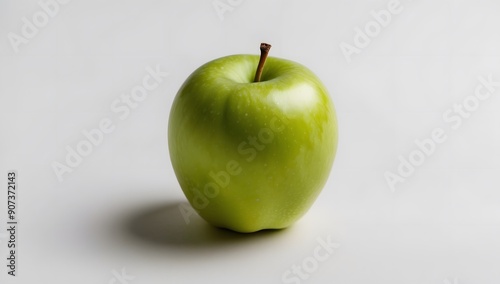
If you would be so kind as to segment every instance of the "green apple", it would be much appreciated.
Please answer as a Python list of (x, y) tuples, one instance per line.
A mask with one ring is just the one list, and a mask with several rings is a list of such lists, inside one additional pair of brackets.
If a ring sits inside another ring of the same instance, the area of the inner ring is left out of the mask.
[(306, 213), (321, 192), (330, 173), (336, 151), (338, 135), (335, 111), (326, 88), (309, 69), (295, 62), (279, 58), (267, 57), (267, 51), (263, 43), (261, 58), (256, 55), (234, 55), (220, 58), (204, 64), (192, 73), (180, 88), (173, 103), (169, 117), (168, 136), (170, 157), (176, 176), (185, 195), (198, 214), (212, 225), (240, 232), (253, 232), (265, 229), (276, 229), (288, 227)]

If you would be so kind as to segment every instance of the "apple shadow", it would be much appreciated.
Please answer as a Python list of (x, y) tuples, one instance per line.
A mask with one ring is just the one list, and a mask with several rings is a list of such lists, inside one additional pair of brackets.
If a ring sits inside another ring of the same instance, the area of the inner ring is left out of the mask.
[(130, 236), (136, 240), (147, 244), (161, 246), (186, 247), (202, 247), (225, 246), (240, 242), (254, 241), (260, 239), (266, 238), (280, 234), (284, 230), (264, 230), (253, 233), (239, 233), (225, 229), (217, 228), (209, 224), (194, 212), (188, 216), (182, 213), (181, 208), (191, 208), (188, 202), (174, 201), (166, 203), (153, 205), (135, 212), (126, 218), (125, 225), (125, 229)]

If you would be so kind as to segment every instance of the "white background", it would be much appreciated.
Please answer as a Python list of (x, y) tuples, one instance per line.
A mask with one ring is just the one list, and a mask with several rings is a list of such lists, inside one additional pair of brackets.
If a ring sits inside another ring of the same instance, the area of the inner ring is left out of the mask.
[[(37, 1), (0, 0), (0, 167), (1, 185), (0, 283), (281, 283), (285, 271), (310, 260), (320, 239), (330, 238), (341, 245), (299, 283), (470, 284), (500, 283), (500, 109), (499, 87), (455, 130), (441, 118), (447, 109), (473, 95), (481, 77), (500, 81), (500, 1), (433, 0), (400, 0), (401, 13), (392, 15), (390, 23), (371, 38), (370, 43), (347, 61), (339, 46), (343, 42), (353, 45), (357, 27), (363, 29), (373, 18), (369, 11), (387, 9), (388, 1), (230, 1), (232, 8), (219, 16), (211, 0), (173, 1), (72, 1), (63, 5), (37, 34), (15, 49), (9, 40), (9, 32), (22, 36), (23, 16), (33, 23), (33, 15), (42, 10)], [(313, 70), (327, 86), (338, 113), (340, 138), (336, 160), (328, 183), (309, 213), (292, 227), (279, 232), (242, 235), (213, 229), (197, 216), (186, 224), (177, 206), (186, 202), (170, 165), (166, 133), (169, 110), (177, 90), (190, 73), (205, 62), (226, 55), (240, 53), (258, 54), (259, 42), (272, 43), (271, 55), (298, 61)], [(7, 170), (18, 169), (19, 266), (17, 279), (7, 276), (6, 215)], [(74, 147), (85, 138), (81, 131), (96, 128), (102, 118), (110, 118), (116, 128), (60, 183), (51, 165), (55, 161), (65, 164), (66, 146)], [(383, 176), (386, 171), (397, 173), (400, 155), (406, 158), (417, 148), (414, 141), (430, 138), (434, 128), (443, 128), (448, 138), (402, 183), (397, 183), (394, 193)], [(148, 66), (157, 66), (169, 76), (123, 121), (110, 108), (112, 102), (141, 83)], [(125, 271), (128, 279), (120, 280), (115, 276)]]

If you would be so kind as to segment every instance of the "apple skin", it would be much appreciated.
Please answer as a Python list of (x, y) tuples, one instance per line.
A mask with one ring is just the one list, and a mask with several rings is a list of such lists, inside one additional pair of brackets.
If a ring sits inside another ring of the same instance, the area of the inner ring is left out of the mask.
[(338, 135), (335, 111), (326, 88), (309, 69), (295, 62), (268, 56), (262, 75), (261, 82), (252, 82), (260, 58), (255, 55), (232, 55), (208, 62), (193, 72), (180, 88), (173, 103), (169, 117), (168, 136), (170, 157), (176, 176), (187, 199), (200, 216), (214, 226), (241, 232), (253, 232), (265, 229), (278, 229), (288, 227), (306, 213), (322, 190), (328, 178), (336, 152)]

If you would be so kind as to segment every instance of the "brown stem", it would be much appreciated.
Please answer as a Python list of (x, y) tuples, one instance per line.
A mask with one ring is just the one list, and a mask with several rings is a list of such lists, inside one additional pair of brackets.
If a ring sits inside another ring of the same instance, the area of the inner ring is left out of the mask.
[(266, 43), (261, 43), (260, 47), (261, 53), (259, 63), (256, 72), (254, 80), (254, 82), (260, 82), (262, 73), (263, 72), (263, 68), (268, 55), (271, 47), (271, 45)]

